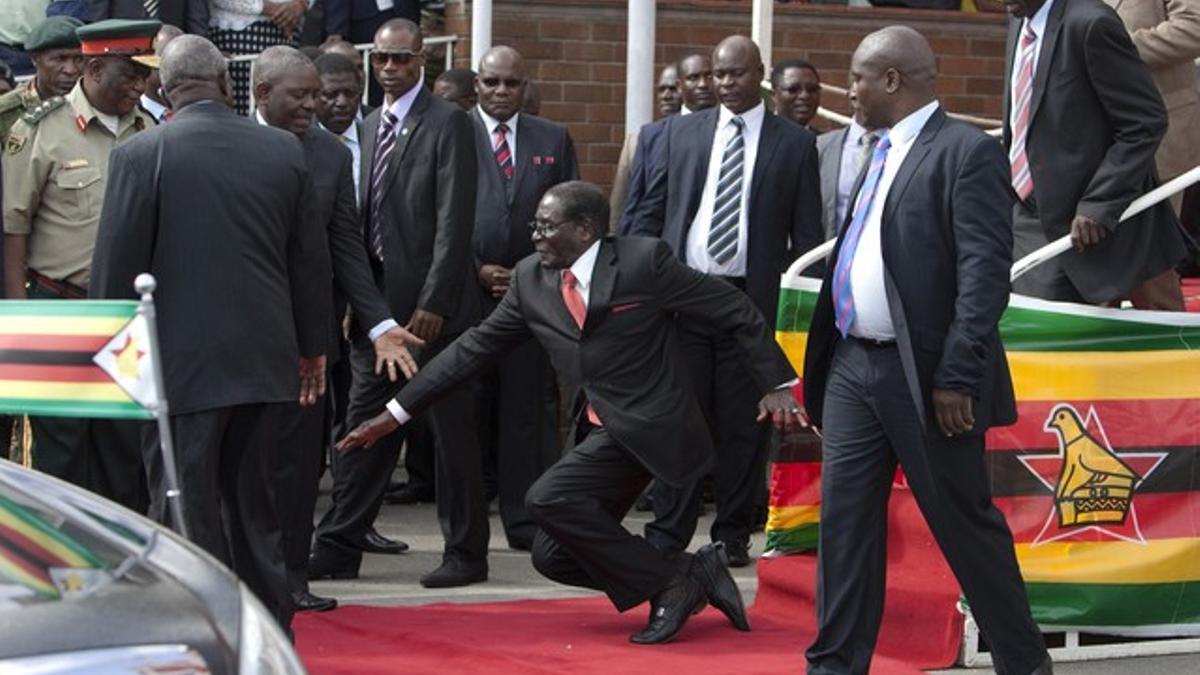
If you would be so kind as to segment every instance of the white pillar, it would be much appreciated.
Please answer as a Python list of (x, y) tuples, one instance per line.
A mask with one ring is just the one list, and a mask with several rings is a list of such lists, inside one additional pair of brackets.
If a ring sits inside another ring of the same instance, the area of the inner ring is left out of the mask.
[(769, 78), (772, 62), (773, 0), (754, 0), (752, 12), (752, 38), (760, 49), (766, 74)]
[(655, 38), (656, 0), (629, 0), (628, 5), (625, 127), (627, 133), (635, 132), (643, 125), (651, 121), (653, 116), (653, 98), (655, 70)]
[(473, 0), (471, 4), (471, 56), (470, 69), (476, 69), (485, 53), (492, 47), (492, 30), (493, 4), (492, 0)]

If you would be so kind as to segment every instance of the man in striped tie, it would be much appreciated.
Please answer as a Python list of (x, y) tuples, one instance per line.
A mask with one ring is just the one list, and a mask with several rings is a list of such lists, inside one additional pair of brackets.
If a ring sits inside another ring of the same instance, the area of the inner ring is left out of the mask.
[(806, 653), (809, 675), (863, 675), (868, 674), (883, 612), (887, 558), (887, 504), (897, 466), (902, 467), (920, 509), (963, 592), (975, 620), (990, 646), (999, 675), (1050, 675), (1053, 667), (1031, 613), (1015, 556), (1012, 535), (1002, 514), (992, 503), (984, 457), (984, 435), (989, 427), (1014, 423), (1017, 409), (997, 325), (1008, 300), (1011, 241), (1009, 169), (1001, 147), (973, 126), (948, 118), (935, 97), (936, 61), (928, 42), (910, 27), (892, 26), (867, 36), (855, 52), (850, 68), (850, 101), (867, 128), (887, 130), (874, 145), (867, 170), (859, 180), (813, 314), (805, 356), (804, 401), (811, 422), (823, 430), (817, 619), (818, 635)]
[[(723, 40), (713, 53), (713, 78), (720, 106), (674, 119), (666, 128), (649, 186), (630, 233), (661, 237), (689, 267), (721, 279), (747, 294), (772, 328), (776, 317), (780, 274), (796, 256), (824, 241), (815, 134), (765, 110), (760, 90), (765, 71), (757, 45), (742, 35)], [(754, 497), (763, 485), (769, 426), (755, 421), (754, 406), (759, 392), (732, 339), (714, 334), (704, 320), (680, 320), (679, 335), (681, 349), (716, 446), (715, 478), (717, 513), (711, 532), (712, 541), (724, 542), (732, 566), (749, 565), (749, 536), (755, 526)], [(647, 539), (665, 551), (679, 551), (687, 546), (696, 528), (700, 480), (678, 489), (659, 486), (653, 491), (656, 520), (647, 527)]]
[[(1167, 127), (1166, 107), (1118, 15), (1100, 0), (1012, 0), (1008, 5), (1010, 15), (1004, 137), (1011, 167), (1011, 185), (1018, 199), (1014, 212), (1014, 260), (1068, 234), (1075, 248), (1036, 267), (1014, 283), (1014, 291), (1047, 299), (1100, 304), (1125, 298), (1149, 280), (1159, 279), (1185, 256), (1184, 239), (1168, 201), (1122, 223), (1119, 218), (1133, 200), (1155, 186), (1154, 156)], [(1176, 286), (1174, 293), (1179, 307), (1183, 301)]]

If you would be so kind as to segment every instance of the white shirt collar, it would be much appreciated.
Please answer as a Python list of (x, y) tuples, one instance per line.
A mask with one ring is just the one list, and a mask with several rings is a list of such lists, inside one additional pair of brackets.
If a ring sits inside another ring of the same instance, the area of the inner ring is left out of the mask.
[(892, 146), (907, 144), (914, 140), (940, 105), (935, 99), (918, 110), (911, 113), (891, 127), (888, 136)]
[(1026, 23), (1031, 27), (1038, 38), (1042, 37), (1044, 33), (1050, 11), (1055, 0), (1047, 0), (1033, 16), (1026, 19)]
[(153, 117), (156, 122), (162, 122), (163, 114), (170, 109), (157, 101), (144, 94), (141, 97), (141, 106)]
[(579, 257), (571, 266), (570, 270), (577, 280), (577, 285), (581, 292), (591, 287), (590, 286), (594, 269), (598, 256), (601, 240), (597, 240), (586, 250)]
[(724, 128), (736, 116), (740, 116), (748, 127), (760, 128), (765, 114), (765, 104), (760, 101), (756, 106), (738, 115), (736, 115), (722, 104), (719, 108), (718, 130)]
[(423, 87), (424, 79), (423, 71), (418, 81), (407, 91), (395, 100), (387, 109), (396, 117), (398, 124), (402, 124), (412, 106), (415, 99)]
[[(494, 137), (496, 128), (501, 122), (485, 112), (481, 106), (476, 106), (479, 113), (489, 134), (489, 137)], [(518, 122), (519, 113), (514, 113), (509, 119), (504, 122), (508, 128), (508, 135), (515, 134)]]
[(265, 119), (262, 115), (260, 111), (256, 109), (255, 113), (255, 117), (258, 123), (263, 126), (271, 126)]
[(684, 116), (692, 114), (694, 111), (689, 108), (686, 104), (682, 105), (680, 110), (679, 115)]

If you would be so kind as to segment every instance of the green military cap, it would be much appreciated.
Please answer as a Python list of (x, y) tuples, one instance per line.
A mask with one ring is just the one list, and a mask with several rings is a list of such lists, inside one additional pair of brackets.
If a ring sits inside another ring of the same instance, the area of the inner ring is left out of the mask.
[(83, 26), (83, 22), (74, 17), (60, 15), (47, 18), (34, 26), (24, 42), (24, 51), (35, 52), (51, 49), (67, 49), (79, 47), (80, 41), (76, 34), (76, 29)]
[(124, 55), (141, 64), (157, 68), (159, 60), (153, 49), (154, 38), (163, 24), (157, 20), (139, 20), (109, 19), (79, 27), (75, 30), (83, 54), (89, 56)]

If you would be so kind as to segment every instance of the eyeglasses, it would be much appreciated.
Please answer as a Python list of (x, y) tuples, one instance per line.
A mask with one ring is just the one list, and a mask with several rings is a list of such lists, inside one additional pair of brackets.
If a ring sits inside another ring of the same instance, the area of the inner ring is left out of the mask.
[(532, 234), (542, 237), (549, 237), (560, 227), (573, 221), (573, 219), (570, 219), (558, 222), (553, 222), (539, 221), (535, 219), (529, 222), (528, 226)]
[(414, 51), (406, 49), (398, 50), (375, 50), (370, 53), (370, 62), (377, 67), (382, 67), (388, 64), (389, 61), (401, 66), (406, 65), (411, 61), (424, 53), (420, 51)]

